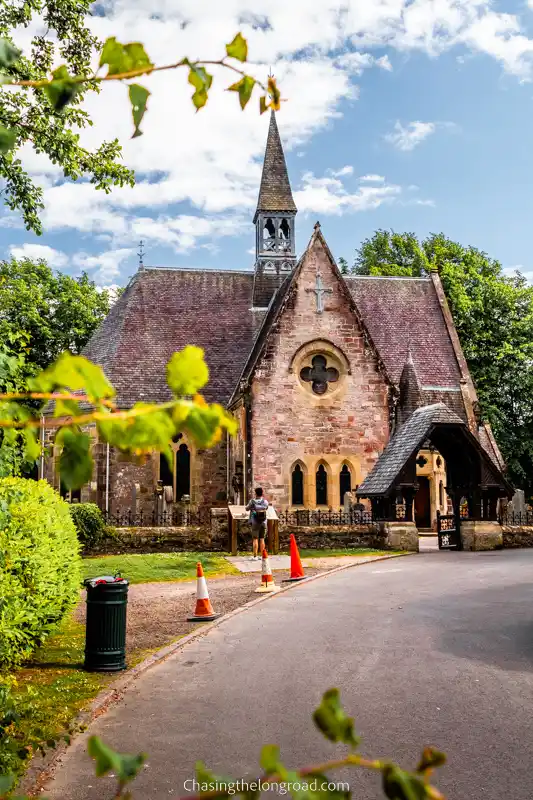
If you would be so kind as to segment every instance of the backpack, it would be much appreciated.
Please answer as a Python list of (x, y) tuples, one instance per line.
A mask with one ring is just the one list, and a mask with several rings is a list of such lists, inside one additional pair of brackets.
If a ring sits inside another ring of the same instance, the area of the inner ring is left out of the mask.
[(266, 510), (264, 509), (259, 509), (255, 508), (255, 500), (254, 502), (254, 510), (253, 512), (254, 518), (257, 523), (264, 523), (266, 520)]

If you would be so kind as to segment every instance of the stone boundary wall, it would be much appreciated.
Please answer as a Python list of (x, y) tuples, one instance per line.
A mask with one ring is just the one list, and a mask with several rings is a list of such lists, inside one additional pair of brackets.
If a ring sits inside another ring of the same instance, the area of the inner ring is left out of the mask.
[[(217, 513), (212, 515), (211, 526), (183, 527), (145, 527), (115, 528), (112, 536), (105, 539), (83, 555), (98, 555), (132, 553), (147, 553), (189, 551), (199, 551), (228, 552), (228, 536), (227, 513)], [(377, 525), (365, 524), (366, 525), (326, 526), (280, 526), (279, 535), (280, 550), (288, 550), (291, 533), (295, 535), (299, 548), (319, 550), (333, 548), (364, 548), (389, 549), (385, 534), (379, 530)], [(238, 527), (237, 539), (239, 551), (252, 551), (252, 541), (249, 526), (241, 523)]]
[(377, 526), (372, 524), (364, 525), (328, 526), (280, 526), (279, 535), (280, 550), (289, 550), (290, 535), (294, 534), (299, 548), (303, 549), (354, 548), (365, 548), (386, 549), (385, 536), (379, 532)]
[(533, 526), (512, 526), (504, 525), (502, 529), (503, 531), (503, 548), (533, 547)]

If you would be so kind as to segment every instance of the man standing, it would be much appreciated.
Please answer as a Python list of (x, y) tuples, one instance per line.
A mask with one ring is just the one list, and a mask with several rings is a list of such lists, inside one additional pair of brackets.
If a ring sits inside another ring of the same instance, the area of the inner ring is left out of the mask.
[[(252, 533), (252, 537), (253, 553), (252, 560), (256, 560), (261, 557), (265, 544), (265, 535), (267, 528), (266, 516), (269, 503), (263, 496), (263, 489), (259, 487), (255, 489), (255, 498), (251, 499), (245, 508), (250, 512), (250, 521)], [(258, 545), (259, 549), (260, 556), (258, 554)]]

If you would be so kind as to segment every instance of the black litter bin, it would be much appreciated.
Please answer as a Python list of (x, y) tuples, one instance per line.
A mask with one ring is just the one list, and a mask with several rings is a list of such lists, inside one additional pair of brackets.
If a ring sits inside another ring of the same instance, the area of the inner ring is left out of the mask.
[(126, 669), (126, 616), (129, 582), (118, 575), (112, 576), (101, 576), (83, 581), (87, 591), (85, 658), (84, 669), (92, 672), (114, 672)]

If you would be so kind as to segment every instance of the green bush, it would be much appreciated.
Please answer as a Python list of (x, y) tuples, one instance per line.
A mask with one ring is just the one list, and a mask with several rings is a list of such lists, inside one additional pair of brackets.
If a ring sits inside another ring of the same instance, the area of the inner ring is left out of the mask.
[(107, 533), (104, 518), (98, 506), (93, 503), (84, 503), (80, 504), (71, 504), (70, 511), (77, 533), (79, 541), (84, 549), (89, 549), (99, 543), (102, 539), (106, 538)]
[(18, 664), (30, 656), (33, 652), (57, 626), (78, 601), (81, 579), (81, 561), (75, 527), (70, 515), (68, 506), (46, 482), (12, 478), (0, 479), (0, 669)]

